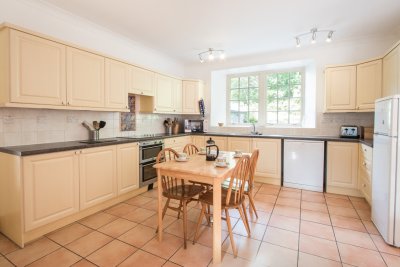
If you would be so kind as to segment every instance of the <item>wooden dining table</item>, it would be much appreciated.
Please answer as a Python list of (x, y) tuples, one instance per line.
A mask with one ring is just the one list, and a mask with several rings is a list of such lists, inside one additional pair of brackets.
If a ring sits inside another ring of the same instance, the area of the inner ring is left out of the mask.
[(213, 186), (213, 263), (217, 264), (221, 262), (221, 249), (222, 245), (221, 240), (221, 184), (226, 178), (230, 177), (238, 159), (233, 157), (234, 153), (232, 152), (225, 152), (224, 155), (227, 159), (228, 164), (227, 167), (216, 167), (214, 161), (206, 161), (205, 155), (191, 155), (187, 161), (181, 162), (174, 160), (153, 165), (157, 169), (158, 181), (158, 227), (159, 225), (158, 237), (160, 242), (162, 241), (163, 231), (162, 210), (163, 210), (161, 177), (164, 175), (174, 177), (181, 179), (195, 181), (209, 184)]

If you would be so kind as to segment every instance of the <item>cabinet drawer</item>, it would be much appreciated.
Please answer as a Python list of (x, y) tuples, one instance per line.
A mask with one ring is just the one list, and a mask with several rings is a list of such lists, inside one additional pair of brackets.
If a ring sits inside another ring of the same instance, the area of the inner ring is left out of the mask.
[(372, 147), (370, 147), (364, 144), (360, 144), (360, 155), (366, 159), (364, 160), (366, 160), (370, 162), (372, 162)]
[(369, 170), (364, 166), (360, 166), (359, 171), (359, 175), (360, 179), (367, 179), (371, 184), (371, 180), (372, 174), (371, 176), (371, 171)]
[(366, 179), (361, 178), (359, 188), (362, 193), (369, 204), (371, 204), (371, 182)]

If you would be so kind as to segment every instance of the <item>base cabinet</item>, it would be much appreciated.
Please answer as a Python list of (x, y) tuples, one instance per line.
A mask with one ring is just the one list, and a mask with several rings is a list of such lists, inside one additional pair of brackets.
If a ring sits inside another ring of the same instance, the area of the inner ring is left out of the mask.
[(192, 136), (192, 142), (195, 146), (199, 148), (207, 146), (206, 145), (206, 141), (209, 139), (208, 136)]
[(363, 196), (367, 201), (371, 206), (371, 196), (372, 190), (371, 192), (372, 178), (372, 148), (367, 146), (363, 144), (359, 144), (359, 165), (358, 169), (359, 169), (358, 175), (359, 189)]
[(132, 144), (125, 144), (117, 146), (117, 167), (118, 189), (118, 194), (123, 194), (131, 191), (135, 189), (139, 188), (139, 147), (137, 142)]
[(167, 148), (171, 148), (178, 152), (182, 152), (184, 148), (186, 145), (187, 144), (191, 143), (192, 139), (191, 140), (191, 136), (181, 136), (183, 137), (168, 138), (164, 140), (164, 147)]
[(228, 150), (231, 151), (239, 150), (242, 152), (246, 153), (250, 153), (252, 150), (252, 144), (251, 146), (252, 140), (249, 138), (232, 137), (228, 137)]
[[(255, 172), (256, 179), (262, 181), (281, 185), (281, 143), (282, 143), (281, 139), (269, 139), (253, 138), (252, 143), (254, 149), (259, 149), (259, 156), (256, 168), (256, 174)], [(259, 176), (262, 179), (258, 179)]]

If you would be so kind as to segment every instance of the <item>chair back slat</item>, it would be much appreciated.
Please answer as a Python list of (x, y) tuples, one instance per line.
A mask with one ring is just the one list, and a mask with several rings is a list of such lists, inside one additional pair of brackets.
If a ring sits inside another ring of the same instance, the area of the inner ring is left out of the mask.
[(197, 154), (199, 150), (196, 145), (190, 143), (188, 144), (184, 147), (183, 152), (187, 154), (188, 155), (190, 155)]
[(250, 164), (248, 184), (248, 191), (252, 191), (252, 190), (254, 187), (254, 177), (258, 160), (259, 154), (259, 149), (254, 149), (250, 158)]
[[(168, 162), (169, 161), (174, 160), (178, 157), (178, 153), (174, 150), (170, 148), (166, 148), (159, 152), (156, 159), (156, 163)], [(162, 180), (162, 187), (164, 192), (168, 192), (170, 190), (175, 188), (178, 184), (177, 178), (172, 177), (163, 175), (161, 178)], [(181, 183), (183, 184), (183, 180)]]
[(226, 205), (236, 205), (240, 203), (244, 196), (245, 183), (246, 183), (249, 177), (250, 161), (250, 157), (247, 155), (243, 155), (236, 164), (232, 174), (227, 192), (226, 199)]

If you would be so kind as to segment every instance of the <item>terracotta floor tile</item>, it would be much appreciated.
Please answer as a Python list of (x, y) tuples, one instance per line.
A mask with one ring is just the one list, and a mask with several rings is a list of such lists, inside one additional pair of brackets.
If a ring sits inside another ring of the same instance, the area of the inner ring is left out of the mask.
[(326, 203), (325, 198), (322, 194), (320, 195), (308, 194), (304, 194), (304, 192), (303, 191), (302, 197), (302, 201), (306, 201), (310, 202), (319, 203), (325, 204)]
[(349, 199), (348, 196), (344, 195), (335, 194), (331, 193), (324, 193), (326, 199), (327, 198), (335, 198), (344, 199), (348, 200)]
[[(153, 211), (157, 211), (158, 209), (158, 200), (156, 199), (152, 199), (151, 201), (141, 206), (143, 208), (148, 209)], [(166, 202), (163, 202), (163, 207), (165, 203)]]
[(224, 253), (224, 251), (221, 256), (222, 258), (222, 262), (219, 264), (213, 264), (212, 262), (207, 266), (210, 267), (255, 267), (252, 262), (244, 259), (242, 259), (239, 257), (234, 258), (234, 256), (228, 253)]
[(58, 230), (47, 235), (47, 237), (61, 245), (65, 245), (75, 240), (92, 232), (93, 230), (85, 226), (78, 223), (74, 223)]
[(140, 248), (154, 237), (155, 237), (156, 234), (154, 229), (146, 226), (140, 225), (138, 225), (122, 235), (118, 238), (118, 239), (134, 246)]
[[(182, 237), (184, 236), (183, 229), (183, 220), (181, 219), (179, 220), (177, 220), (174, 222), (169, 226), (165, 228), (164, 229), (165, 232), (176, 235), (176, 236), (184, 238)], [(187, 221), (187, 235), (188, 239), (190, 239), (194, 233), (196, 228), (197, 224), (190, 221)]]
[(10, 253), (19, 249), (19, 248), (16, 244), (0, 233), (0, 254), (6, 255), (6, 254)]
[(162, 266), (165, 267), (179, 267), (182, 265), (179, 265), (169, 261), (168, 261)]
[[(253, 223), (251, 222), (249, 223), (250, 227), (250, 234), (252, 239), (261, 240), (262, 240), (264, 234), (267, 227), (267, 226), (263, 224)], [(239, 220), (238, 222), (233, 229), (233, 233), (238, 234), (243, 236), (247, 236), (247, 234), (246, 229), (242, 220)]]
[(361, 220), (350, 218), (339, 216), (331, 216), (332, 224), (334, 226), (352, 230), (363, 232), (367, 232)]
[(341, 267), (342, 265), (340, 262), (327, 259), (312, 255), (301, 252), (299, 254), (299, 258), (298, 267)]
[(147, 192), (141, 194), (141, 196), (153, 198), (157, 198), (158, 196), (157, 188), (155, 188), (155, 189), (147, 191)]
[(348, 208), (352, 208), (353, 210), (353, 206), (350, 200), (349, 199), (331, 198), (326, 198), (326, 202), (328, 206), (334, 206)]
[(187, 250), (182, 247), (168, 260), (180, 265), (185, 266), (195, 266), (204, 267), (208, 265), (212, 258), (212, 249), (210, 248), (197, 243), (194, 245), (190, 242), (188, 242), (187, 246)]
[(371, 210), (371, 208), (369, 204), (364, 200), (360, 201), (352, 201), (352, 203), (355, 209), (358, 210)]
[(322, 203), (318, 203), (305, 201), (302, 201), (301, 204), (301, 209), (304, 210), (308, 210), (325, 213), (328, 213), (328, 209), (326, 204)]
[(330, 240), (335, 241), (335, 236), (333, 231), (332, 226), (302, 220), (300, 224), (300, 233), (317, 237)]
[(323, 224), (330, 225), (331, 225), (331, 223), (329, 215), (325, 213), (318, 212), (306, 210), (302, 210), (301, 213), (301, 219), (303, 220), (310, 221)]
[(285, 191), (296, 192), (300, 192), (300, 194), (302, 190), (300, 189), (288, 187), (281, 187), (281, 191)]
[(137, 223), (132, 222), (128, 220), (120, 218), (116, 219), (118, 220), (113, 221), (106, 225), (105, 225), (98, 229), (98, 231), (108, 235), (112, 237), (116, 238), (134, 227), (137, 226)]
[(154, 211), (142, 208), (137, 208), (136, 210), (121, 217), (137, 223), (140, 223), (144, 221), (157, 213)]
[(359, 219), (359, 217), (355, 209), (351, 208), (347, 208), (334, 206), (328, 206), (328, 208), (330, 215), (334, 215), (339, 216), (352, 218)]
[(6, 255), (6, 256), (11, 262), (17, 266), (24, 266), (31, 263), (52, 252), (60, 248), (58, 244), (45, 237), (33, 242), (29, 244), (22, 249), (13, 252)]
[(291, 249), (298, 250), (298, 248), (299, 234), (294, 232), (281, 229), (269, 226), (267, 230), (263, 239), (263, 241)]
[(258, 218), (257, 218), (253, 212), (248, 211), (247, 214), (249, 221), (252, 222), (260, 224), (264, 224), (264, 225), (268, 224), (268, 222), (270, 218), (271, 214), (270, 213), (257, 210)]
[(281, 191), (279, 194), (279, 198), (284, 197), (284, 198), (288, 198), (300, 200), (301, 198), (301, 192), (297, 192), (285, 191)]
[(83, 259), (78, 262), (70, 266), (73, 267), (96, 267), (96, 265), (90, 262), (85, 259)]
[(380, 235), (379, 231), (376, 228), (372, 221), (362, 221), (362, 223), (363, 223), (365, 227), (368, 232), (368, 233), (376, 235)]
[(47, 266), (68, 267), (82, 259), (79, 256), (69, 251), (64, 248), (61, 248), (57, 250), (36, 261), (31, 264), (27, 265), (30, 267), (40, 267)]
[(99, 266), (109, 267), (116, 266), (125, 260), (129, 256), (134, 253), (138, 249), (117, 240), (113, 240), (113, 241), (96, 251), (87, 257), (88, 260)]
[[(300, 199), (291, 198), (283, 197), (279, 196), (277, 200), (276, 204), (280, 205), (293, 207), (296, 208), (300, 208)], [(293, 192), (288, 192), (291, 193), (295, 193)]]
[(290, 249), (264, 242), (262, 242), (259, 251), (256, 258), (254, 262), (254, 266), (263, 266), (284, 267), (297, 267), (297, 262), (298, 252)]
[[(236, 247), (237, 248), (238, 256), (239, 257), (249, 260), (251, 260), (255, 259), (256, 255), (261, 243), (261, 241), (252, 239), (244, 236), (234, 234), (233, 236)], [(233, 254), (230, 238), (226, 238), (222, 245), (222, 250), (227, 252), (231, 254)]]
[(169, 259), (182, 245), (183, 247), (183, 239), (167, 233), (163, 233), (163, 238), (162, 242), (158, 242), (158, 236), (156, 236), (143, 246), (142, 249), (148, 252), (163, 258), (165, 259)]
[(371, 221), (371, 211), (369, 210), (357, 210), (357, 213), (362, 220), (367, 221)]
[[(204, 225), (200, 227), (198, 235), (198, 239), (196, 243), (212, 248), (213, 244), (213, 228), (208, 226), (204, 226)], [(228, 235), (228, 231), (226, 231), (222, 230), (221, 234), (221, 238), (222, 242), (226, 239)], [(194, 235), (193, 238), (190, 240), (194, 239)]]
[(371, 237), (379, 251), (382, 252), (393, 255), (400, 256), (400, 248), (398, 248), (388, 245), (380, 235), (371, 235)]
[[(158, 215), (156, 214), (141, 222), (141, 224), (148, 226), (152, 228), (157, 229), (158, 225)], [(177, 220), (177, 219), (178, 218), (167, 215), (165, 215), (163, 221), (163, 227), (165, 228)]]
[(5, 258), (1, 256), (0, 257), (0, 267), (13, 267), (14, 265)]
[(259, 194), (275, 195), (276, 197), (279, 194), (280, 188), (265, 188), (261, 187), (257, 192)]
[[(200, 209), (190, 209), (188, 212), (188, 217), (187, 215), (188, 220), (193, 222), (197, 224), (198, 219), (201, 211)], [(201, 223), (206, 223), (206, 219), (204, 218), (203, 217), (203, 222)]]
[(400, 266), (400, 257), (389, 254), (383, 253), (381, 253), (382, 256), (388, 267), (396, 267)]
[(300, 221), (299, 219), (282, 216), (274, 214), (273, 214), (270, 219), (268, 226), (271, 226), (286, 230), (297, 232), (299, 232)]
[(365, 267), (373, 266), (375, 267), (386, 266), (382, 258), (379, 253), (379, 252), (346, 244), (338, 243), (338, 247), (340, 252), (341, 258), (343, 263), (345, 263), (356, 266)]
[(125, 203), (120, 203), (103, 211), (105, 212), (116, 216), (121, 217), (128, 214), (129, 213), (134, 211), (139, 208)]
[(275, 214), (289, 217), (296, 218), (300, 218), (300, 208), (296, 208), (287, 206), (275, 205), (275, 207), (273, 211), (273, 214)]
[(128, 204), (133, 205), (140, 207), (145, 204), (153, 200), (153, 198), (147, 197), (141, 196), (143, 195), (139, 195), (124, 201), (124, 202)]
[(114, 215), (102, 212), (101, 212), (94, 214), (83, 219), (79, 221), (82, 224), (88, 227), (93, 229), (97, 229), (106, 224), (118, 218), (119, 217), (114, 216)]
[(161, 267), (166, 261), (166, 260), (143, 251), (139, 250), (138, 250), (119, 265), (117, 266), (122, 267), (130, 267), (134, 266), (147, 267)]
[(258, 194), (257, 194), (256, 194), (254, 198), (255, 201), (261, 201), (265, 203), (270, 203), (274, 204), (276, 202), (277, 196), (275, 195)]
[(255, 200), (254, 203), (255, 201), (255, 206), (257, 211), (261, 211), (265, 212), (270, 213), (272, 212), (274, 208), (274, 204), (272, 203), (268, 203), (261, 201), (259, 201)]
[(369, 235), (369, 234), (361, 232), (351, 230), (342, 228), (334, 227), (335, 235), (337, 242), (339, 242), (353, 245), (373, 250), (377, 250), (372, 240)]
[(65, 247), (83, 257), (87, 256), (96, 250), (105, 245), (113, 240), (112, 238), (96, 231), (95, 231), (91, 233), (70, 243)]
[(317, 256), (329, 259), (336, 261), (340, 261), (340, 258), (338, 250), (336, 244), (336, 242), (324, 239), (314, 237), (306, 235), (300, 234), (300, 240), (299, 251)]

